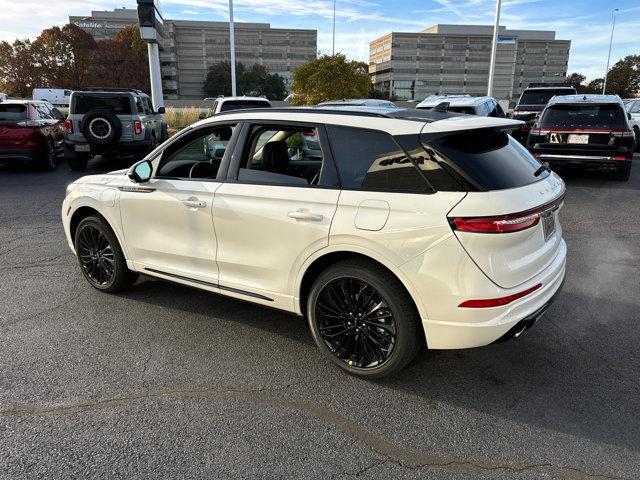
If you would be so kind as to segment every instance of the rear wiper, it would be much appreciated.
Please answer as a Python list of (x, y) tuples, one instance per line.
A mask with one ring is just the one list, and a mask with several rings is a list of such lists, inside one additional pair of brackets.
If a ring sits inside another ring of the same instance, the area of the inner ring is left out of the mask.
[(543, 162), (541, 166), (534, 172), (534, 176), (537, 177), (547, 170), (550, 172), (551, 172), (551, 170), (548, 163), (547, 162)]

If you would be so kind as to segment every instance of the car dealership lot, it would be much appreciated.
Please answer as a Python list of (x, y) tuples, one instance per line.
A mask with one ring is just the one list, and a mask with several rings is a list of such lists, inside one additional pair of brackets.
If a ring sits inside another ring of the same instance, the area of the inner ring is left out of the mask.
[[(28, 169), (0, 169), (0, 478), (74, 477), (143, 478), (275, 478), (580, 478), (636, 478), (640, 467), (640, 356), (638, 352), (640, 303), (640, 162), (636, 159), (629, 183), (615, 182), (596, 174), (569, 174), (567, 198), (561, 217), (569, 252), (565, 289), (544, 318), (520, 339), (482, 349), (425, 354), (410, 367), (388, 381), (368, 382), (346, 376), (320, 356), (301, 318), (176, 285), (144, 278), (127, 294), (109, 296), (93, 290), (85, 281), (64, 239), (59, 210), (66, 185), (79, 176), (62, 166), (50, 174)], [(114, 166), (99, 161), (90, 165), (88, 173), (98, 173)]]

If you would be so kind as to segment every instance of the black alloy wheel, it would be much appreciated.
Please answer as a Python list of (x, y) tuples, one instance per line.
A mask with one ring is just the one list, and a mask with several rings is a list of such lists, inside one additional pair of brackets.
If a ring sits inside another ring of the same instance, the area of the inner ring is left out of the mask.
[(325, 285), (320, 292), (316, 304), (316, 317), (320, 336), (332, 353), (348, 365), (357, 368), (370, 368), (382, 365), (390, 358), (396, 343), (396, 325), (393, 313), (382, 295), (372, 286), (360, 279), (349, 277), (342, 277), (334, 280)]
[(95, 288), (102, 291), (111, 293), (124, 290), (133, 285), (138, 277), (137, 273), (128, 270), (124, 255), (114, 232), (103, 218), (96, 216), (91, 216), (82, 220), (76, 229), (74, 242), (77, 256), (83, 274), (90, 284)]
[(86, 225), (78, 232), (77, 251), (78, 256), (82, 268), (89, 281), (99, 287), (106, 287), (112, 282), (115, 272), (115, 261), (113, 249), (104, 233), (96, 225)]
[(319, 274), (310, 288), (306, 302), (306, 314), (310, 330), (318, 348), (331, 362), (352, 375), (368, 379), (382, 378), (397, 372), (403, 368), (415, 357), (419, 350), (426, 347), (424, 332), (416, 306), (405, 287), (393, 273), (376, 263), (363, 258), (355, 258), (338, 261)]

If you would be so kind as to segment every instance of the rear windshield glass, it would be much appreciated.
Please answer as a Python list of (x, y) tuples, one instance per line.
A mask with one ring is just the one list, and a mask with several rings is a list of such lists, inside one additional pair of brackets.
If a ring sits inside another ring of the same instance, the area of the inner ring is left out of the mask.
[(626, 115), (623, 108), (618, 105), (555, 105), (546, 109), (540, 121), (541, 126), (552, 127), (583, 127), (626, 128)]
[(0, 104), (0, 121), (5, 121), (22, 120), (27, 118), (27, 110), (26, 105), (22, 104)]
[(96, 109), (107, 109), (112, 111), (117, 115), (131, 115), (131, 103), (128, 96), (110, 96), (82, 95), (74, 97), (74, 105), (71, 110), (74, 114), (85, 114), (90, 111)]
[(270, 108), (270, 104), (266, 102), (256, 101), (251, 101), (240, 100), (236, 101), (228, 101), (224, 102), (221, 108), (221, 112), (241, 109), (262, 108)]
[(480, 190), (497, 190), (520, 187), (534, 183), (549, 175), (548, 170), (536, 176), (534, 175), (542, 166), (521, 144), (504, 132), (490, 129), (481, 129), (463, 132), (432, 140), (423, 141), (425, 148), (435, 161), (446, 164), (460, 175), (468, 182)]
[(450, 112), (458, 113), (462, 113), (466, 114), (475, 115), (475, 111), (473, 107), (449, 107), (447, 110)]
[(526, 105), (546, 105), (550, 99), (554, 96), (559, 95), (567, 95), (574, 94), (576, 90), (565, 90), (535, 90), (525, 91), (520, 99), (519, 104)]

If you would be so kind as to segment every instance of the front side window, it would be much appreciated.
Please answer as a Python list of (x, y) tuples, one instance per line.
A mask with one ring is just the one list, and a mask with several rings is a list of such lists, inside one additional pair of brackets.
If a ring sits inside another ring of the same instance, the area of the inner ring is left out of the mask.
[(430, 192), (431, 188), (412, 161), (390, 135), (384, 132), (354, 128), (333, 126), (328, 128), (331, 145), (343, 188), (356, 189), (418, 193)]
[(189, 135), (175, 144), (170, 145), (164, 152), (156, 170), (156, 178), (199, 179), (216, 179), (221, 163), (237, 125), (225, 125), (202, 130)]
[(139, 97), (135, 97), (136, 110), (138, 114), (144, 114), (145, 112), (145, 110), (142, 99)]
[(321, 146), (319, 132), (316, 127), (293, 126), (268, 126), (254, 125), (251, 131), (238, 174), (238, 181), (242, 182), (281, 185), (304, 186), (333, 186), (337, 183), (335, 173), (326, 161)]

